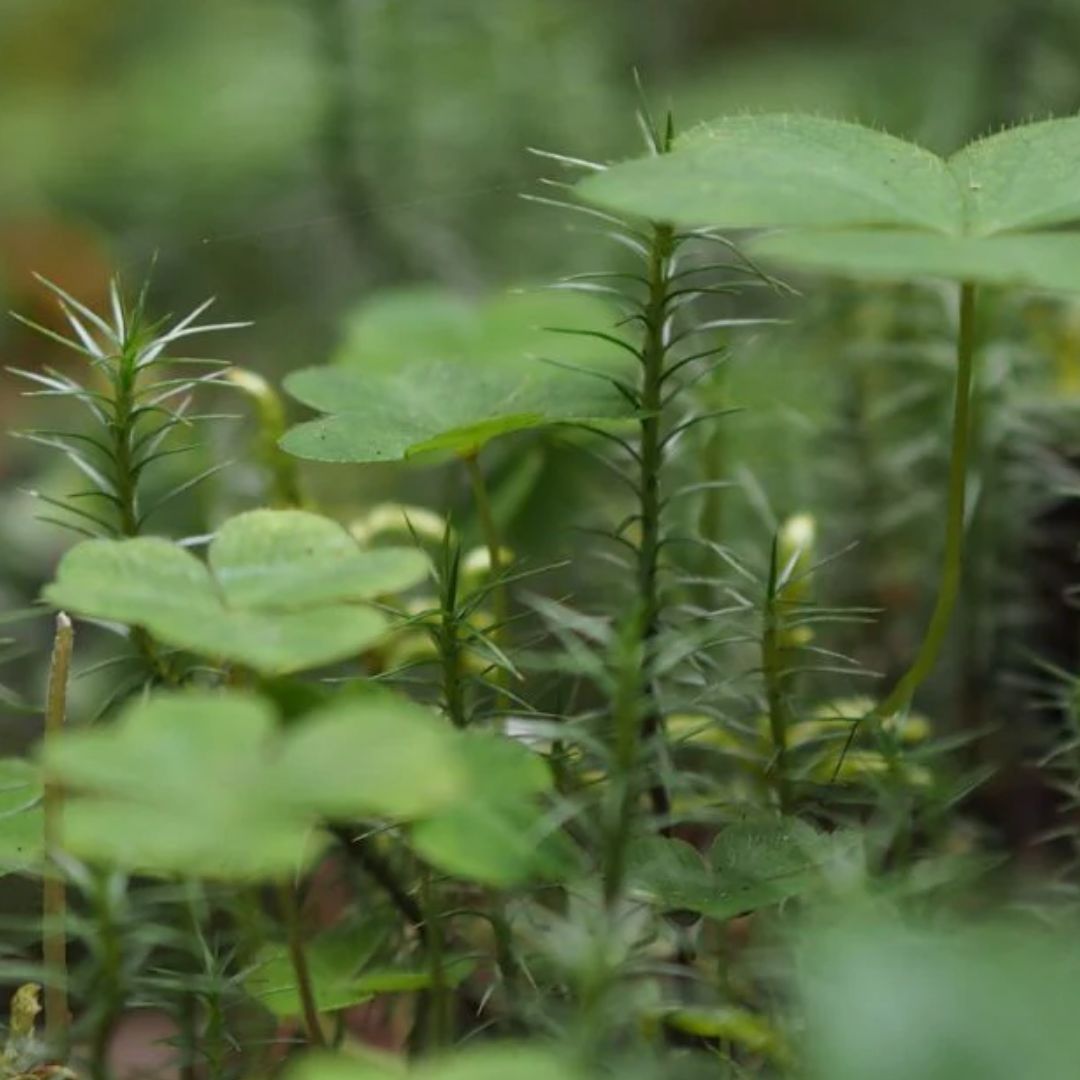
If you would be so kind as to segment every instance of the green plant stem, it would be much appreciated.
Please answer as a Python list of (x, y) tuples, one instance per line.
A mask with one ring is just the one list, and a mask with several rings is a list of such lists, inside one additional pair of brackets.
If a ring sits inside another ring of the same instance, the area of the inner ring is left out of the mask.
[(112, 442), (113, 478), (118, 518), (117, 531), (123, 537), (137, 537), (139, 530), (138, 497), (137, 493), (138, 477), (135, 468), (134, 442), (135, 432), (137, 372), (133, 356), (126, 347), (117, 358), (112, 375), (113, 400), (109, 428)]
[(231, 368), (227, 374), (228, 381), (250, 397), (255, 406), (258, 428), (258, 440), (259, 455), (270, 478), (270, 505), (275, 508), (296, 508), (304, 505), (296, 459), (282, 450), (279, 443), (287, 428), (286, 411), (281, 397), (266, 379), (254, 372), (241, 368)]
[(451, 997), (446, 977), (444, 949), (445, 943), (437, 890), (429, 868), (422, 871), (421, 892), (424, 915), (426, 954), (431, 982), (428, 1000), (429, 1011), (427, 1017), (426, 1050), (438, 1050), (449, 1046), (452, 1040)]
[[(643, 735), (647, 740), (658, 736), (662, 728), (662, 719), (653, 670), (654, 665), (653, 648), (659, 629), (660, 606), (658, 584), (659, 559), (661, 547), (661, 515), (660, 476), (663, 460), (663, 378), (667, 352), (668, 300), (670, 261), (674, 248), (674, 233), (671, 226), (654, 225), (648, 268), (649, 293), (643, 312), (645, 332), (642, 354), (639, 497), (640, 542), (638, 547), (637, 586), (643, 646), (643, 692), (645, 706), (641, 722)], [(663, 818), (670, 814), (670, 798), (662, 782), (655, 778), (650, 788), (650, 798), (655, 812)]]
[[(507, 587), (500, 579), (503, 570), (502, 545), (487, 486), (477, 453), (463, 455), (463, 459), (469, 477), (474, 503), (489, 556), (494, 624), (490, 633), (495, 644), (500, 645), (506, 632), (509, 613), (509, 600)], [(502, 685), (504, 673), (500, 667), (494, 672), (492, 681), (498, 686)], [(500, 705), (505, 704), (502, 700), (500, 693)]]
[(765, 601), (764, 622), (761, 645), (762, 665), (773, 754), (770, 772), (781, 812), (786, 813), (790, 807), (790, 787), (787, 769), (787, 733), (789, 725), (787, 699), (783, 684), (785, 670), (784, 649), (782, 644), (783, 620), (776, 584), (778, 571), (777, 543), (774, 538), (771, 559), (770, 572)]
[(321, 1024), (313, 985), (304, 945), (303, 934), (295, 890), (290, 882), (281, 882), (277, 888), (279, 908), (286, 928), (288, 953), (299, 995), (308, 1042), (314, 1047), (324, 1048), (326, 1043)]
[(112, 1080), (108, 1057), (113, 1031), (124, 1004), (123, 969), (123, 957), (121, 939), (113, 905), (113, 886), (117, 879), (113, 875), (103, 874), (99, 876), (96, 900), (97, 931), (95, 944), (99, 957), (99, 976), (91, 998), (96, 1009), (96, 1021), (94, 1025), (91, 1040), (89, 1069), (92, 1080)]
[(605, 905), (611, 912), (622, 898), (626, 869), (626, 850), (633, 832), (640, 792), (637, 780), (642, 729), (640, 709), (640, 677), (642, 645), (639, 629), (631, 624), (632, 635), (621, 657), (612, 707), (614, 746), (610, 807), (603, 872), (603, 893)]
[[(46, 774), (43, 787), (44, 846), (51, 863), (43, 879), (43, 960), (49, 976), (45, 989), (45, 1034), (52, 1051), (63, 1059), (66, 1055), (69, 1037), (70, 1017), (67, 993), (66, 889), (64, 878), (54, 859), (62, 846), (63, 792), (58, 783)], [(63, 611), (57, 614), (54, 643), (48, 677), (44, 729), (44, 739), (46, 748), (62, 733), (66, 717), (68, 684), (73, 646), (73, 630), (71, 620)]]
[(916, 692), (937, 662), (957, 599), (962, 575), (966, 504), (966, 488), (971, 430), (971, 404), (975, 359), (975, 286), (965, 282), (960, 289), (960, 316), (957, 349), (957, 367), (948, 490), (945, 547), (938, 597), (925, 635), (913, 663), (875, 712), (879, 717), (887, 718), (907, 708)]

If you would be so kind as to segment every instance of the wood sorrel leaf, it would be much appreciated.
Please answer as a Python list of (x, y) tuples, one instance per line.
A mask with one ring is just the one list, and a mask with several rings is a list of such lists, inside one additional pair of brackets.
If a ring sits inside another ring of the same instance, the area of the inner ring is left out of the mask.
[[(427, 288), (391, 293), (360, 309), (332, 365), (298, 371), (287, 378), (285, 388), (299, 401), (328, 415), (293, 428), (282, 439), (283, 448), (299, 457), (330, 462), (371, 462), (400, 460), (421, 452), (444, 450), (468, 455), (502, 434), (559, 421), (621, 417), (630, 414), (628, 402), (609, 380), (627, 375), (634, 360), (618, 346), (594, 336), (556, 332), (552, 329), (612, 333), (612, 314), (606, 307), (583, 297), (566, 294), (509, 294), (478, 306)], [(546, 359), (588, 370), (569, 370)]]
[(71, 790), (64, 807), (64, 846), (78, 857), (136, 869), (233, 879), (276, 877), (293, 871), (318, 850), (310, 842), (315, 816), (279, 796), (273, 783), (272, 746), (278, 724), (273, 710), (258, 698), (237, 693), (192, 692), (160, 695), (131, 705), (110, 726), (66, 733), (50, 741), (43, 754), (44, 769)]
[(518, 742), (492, 734), (469, 733), (458, 747), (465, 767), (467, 798), (457, 800), (419, 822), (413, 829), (413, 845), (424, 858), (445, 872), (493, 885), (509, 886), (534, 877), (559, 879), (574, 872), (575, 852), (568, 839), (547, 821), (538, 797), (552, 786), (550, 772), (544, 760)]
[(271, 704), (260, 698), (236, 691), (160, 693), (130, 706), (110, 726), (64, 733), (44, 748), (44, 768), (72, 791), (65, 804), (64, 843), (75, 855), (132, 868), (224, 878), (267, 878), (290, 872), (319, 850), (318, 824), (326, 820), (348, 820), (375, 815), (397, 819), (435, 811), (447, 801), (463, 797), (466, 774), (458, 759), (457, 735), (421, 708), (381, 689), (346, 697), (282, 728)]
[(1080, 118), (1047, 121), (1016, 128), (975, 142), (949, 158), (941, 158), (910, 143), (849, 123), (796, 114), (726, 118), (690, 133), (668, 155), (620, 164), (583, 181), (578, 190), (587, 200), (618, 211), (686, 225), (737, 228), (785, 227), (793, 231), (759, 238), (749, 245), (752, 252), (810, 269), (890, 280), (929, 277), (993, 284), (1073, 291), (1080, 289), (1080, 233), (1048, 231), (1080, 222), (1080, 199), (1073, 180), (1080, 170)]
[(283, 674), (343, 659), (371, 645), (387, 629), (384, 615), (355, 603), (414, 584), (426, 574), (426, 561), (412, 548), (361, 549), (343, 528), (328, 519), (297, 510), (256, 510), (230, 520), (210, 545), (208, 567), (189, 551), (162, 539), (94, 540), (77, 545), (61, 560), (55, 581), (45, 589), (45, 597), (56, 606), (82, 616), (142, 627), (158, 640), (215, 659), (243, 664), (265, 675)]

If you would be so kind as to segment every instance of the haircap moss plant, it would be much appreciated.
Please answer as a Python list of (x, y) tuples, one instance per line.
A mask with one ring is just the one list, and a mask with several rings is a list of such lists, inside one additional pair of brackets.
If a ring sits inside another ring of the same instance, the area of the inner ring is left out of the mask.
[(1073, 182), (1080, 163), (1080, 119), (1054, 120), (1022, 126), (979, 140), (947, 159), (880, 132), (854, 124), (794, 114), (725, 118), (690, 133), (668, 156), (627, 163), (586, 179), (579, 189), (584, 198), (606, 208), (653, 217), (663, 216), (685, 225), (776, 230), (754, 240), (749, 249), (759, 256), (804, 269), (891, 282), (926, 277), (956, 281), (959, 315), (944, 558), (937, 598), (924, 638), (912, 663), (875, 711), (883, 718), (905, 709), (939, 657), (961, 581), (976, 340), (976, 293), (979, 285), (1075, 291), (1080, 289), (1080, 234), (1066, 228), (1080, 220), (1080, 201)]

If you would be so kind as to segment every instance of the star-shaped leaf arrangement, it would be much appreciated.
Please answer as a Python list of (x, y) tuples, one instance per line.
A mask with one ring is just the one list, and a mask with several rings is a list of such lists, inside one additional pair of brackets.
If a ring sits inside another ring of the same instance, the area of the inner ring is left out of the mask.
[(386, 691), (377, 689), (346, 697), (282, 729), (274, 709), (260, 697), (234, 691), (161, 693), (130, 706), (110, 725), (60, 735), (43, 750), (43, 769), (67, 787), (63, 827), (64, 847), (80, 857), (133, 869), (227, 879), (266, 879), (287, 874), (322, 849), (318, 826), (323, 820), (351, 820), (368, 814), (400, 819), (436, 809), (463, 791), (465, 774), (456, 757), (456, 735), (433, 714)]
[(375, 462), (400, 460), (428, 451), (444, 450), (468, 456), (499, 435), (560, 421), (615, 418), (632, 414), (628, 399), (613, 383), (632, 372), (633, 357), (617, 343), (611, 309), (589, 298), (569, 293), (507, 294), (477, 305), (431, 288), (387, 293), (358, 312), (333, 363), (296, 372), (286, 379), (285, 388), (302, 403), (328, 415), (290, 429), (281, 447), (300, 458), (331, 462)]
[(92, 540), (76, 546), (61, 560), (56, 579), (43, 593), (53, 605), (81, 616), (142, 627), (159, 641), (214, 659), (242, 664), (268, 676), (293, 672), (347, 658), (372, 644), (388, 628), (385, 616), (359, 602), (403, 589), (421, 580), (427, 572), (426, 558), (412, 547), (361, 549), (347, 531), (333, 521), (301, 510), (256, 510), (228, 520), (209, 547), (208, 565), (184, 548), (163, 539)]
[(751, 252), (807, 268), (853, 276), (891, 280), (932, 277), (976, 283), (1072, 291), (1080, 288), (1080, 233), (1061, 228), (1080, 223), (1080, 117), (1046, 121), (1010, 129), (972, 143), (946, 159), (913, 144), (859, 125), (811, 116), (775, 115), (727, 117), (686, 134), (670, 154), (620, 164), (584, 180), (577, 190), (588, 201), (619, 212), (690, 227), (783, 228), (791, 231), (761, 237), (749, 244)]

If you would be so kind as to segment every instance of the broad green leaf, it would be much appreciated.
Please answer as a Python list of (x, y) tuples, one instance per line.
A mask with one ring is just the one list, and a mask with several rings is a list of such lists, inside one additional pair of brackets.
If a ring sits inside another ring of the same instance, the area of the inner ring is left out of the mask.
[(302, 1057), (287, 1074), (287, 1080), (432, 1080), (583, 1080), (583, 1073), (553, 1049), (538, 1044), (520, 1043), (496, 1043), (471, 1047), (443, 1057), (425, 1060), (412, 1069), (407, 1069), (396, 1060), (366, 1061), (353, 1057), (312, 1054)]
[(749, 246), (753, 254), (809, 269), (855, 277), (901, 282), (916, 277), (936, 277), (998, 285), (1068, 291), (1080, 290), (1080, 233), (1009, 234), (994, 236), (946, 236), (924, 233), (865, 229), (834, 232), (794, 232), (774, 234), (754, 240)]
[(435, 719), (384, 691), (345, 698), (283, 729), (268, 702), (243, 692), (164, 692), (135, 703), (108, 726), (65, 733), (44, 749), (44, 766), (73, 792), (65, 803), (64, 844), (77, 856), (131, 868), (230, 879), (259, 879), (287, 874), (317, 852), (322, 841), (315, 830), (324, 819), (350, 819), (375, 814), (398, 818), (431, 811), (464, 795), (465, 769), (459, 764), (456, 732), (441, 738), (435, 733)]
[(1080, 194), (1075, 180), (1080, 173), (1080, 116), (1034, 123), (1016, 127), (974, 142), (949, 159), (949, 166), (966, 193), (966, 231), (976, 235), (1075, 223), (1080, 220)]
[(978, 926), (969, 924), (918, 926), (849, 912), (842, 925), (809, 926), (805, 932), (799, 965), (807, 1026), (803, 1041), (810, 1080), (1000, 1080), (1065, 1078), (1076, 1075), (1080, 1051), (1080, 955), (1075, 930), (1055, 933), (1041, 926)]
[(415, 850), (435, 866), (451, 874), (498, 886), (509, 886), (534, 877), (559, 879), (573, 872), (575, 866), (574, 849), (564, 834), (557, 832), (546, 818), (539, 796), (551, 787), (551, 776), (544, 760), (516, 741), (501, 736), (477, 733), (466, 736), (460, 748), (466, 772), (465, 796), (417, 824), (412, 831)]
[(776, 820), (757, 822), (735, 822), (724, 827), (705, 861), (692, 846), (676, 839), (649, 837), (638, 840), (631, 849), (627, 878), (633, 890), (668, 911), (692, 911), (721, 921), (805, 893), (818, 883), (818, 866), (828, 854), (824, 838), (800, 822)]
[(44, 768), (71, 789), (64, 811), (64, 846), (79, 857), (137, 869), (231, 879), (276, 877), (294, 871), (315, 848), (308, 843), (315, 817), (276, 795), (270, 753), (277, 722), (274, 712), (259, 699), (237, 693), (193, 692), (161, 695), (129, 706), (110, 726), (66, 733), (49, 743), (43, 754)]
[(61, 560), (56, 579), (43, 593), (51, 603), (80, 616), (139, 626), (161, 641), (214, 659), (242, 664), (268, 675), (289, 673), (343, 659), (373, 644), (387, 629), (384, 615), (354, 603), (413, 584), (426, 574), (426, 560), (411, 548), (360, 549), (345, 530), (333, 522), (305, 512), (260, 510), (232, 519), (210, 545), (209, 567), (185, 549), (161, 539), (93, 540), (77, 545)]
[(353, 694), (311, 713), (292, 729), (281, 758), (281, 788), (298, 802), (309, 802), (330, 816), (348, 817), (370, 812), (403, 819), (417, 816), (447, 802), (462, 791), (468, 794), (466, 768), (460, 761), (461, 737), (431, 710), (379, 687)]
[(754, 254), (812, 270), (890, 280), (931, 277), (999, 285), (1070, 291), (1080, 290), (1080, 234), (1040, 231), (1080, 223), (1080, 198), (1074, 180), (1080, 169), (1080, 117), (1017, 127), (974, 143), (947, 160), (881, 133), (844, 122), (795, 115), (726, 118), (690, 133), (670, 154), (617, 165), (584, 181), (579, 188), (584, 198), (622, 212), (693, 226), (788, 228), (792, 232), (760, 238), (749, 246)]
[(429, 571), (425, 555), (413, 547), (389, 547), (361, 550), (349, 532), (330, 519), (297, 510), (255, 510), (230, 519), (220, 530), (209, 551), (209, 564), (228, 604), (235, 607), (274, 610), (310, 607), (326, 603), (365, 600), (393, 593), (418, 583)]
[(788, 226), (839, 227), (858, 225), (903, 226), (947, 232), (956, 231), (962, 213), (960, 193), (944, 162), (937, 156), (910, 143), (857, 124), (794, 114), (727, 117), (687, 133), (672, 154), (629, 161), (587, 178), (577, 188), (584, 199), (618, 212), (692, 226), (711, 225), (728, 228)]
[[(612, 333), (613, 316), (606, 308), (584, 298), (565, 294), (510, 294), (477, 306), (432, 290), (404, 290), (376, 300), (359, 312), (333, 365), (297, 371), (286, 380), (286, 388), (298, 401), (329, 415), (294, 427), (282, 440), (283, 448), (299, 457), (332, 462), (370, 462), (398, 460), (435, 449), (470, 454), (501, 434), (565, 420), (627, 416), (630, 407), (609, 379), (625, 374), (634, 361), (617, 346), (593, 336), (555, 333), (552, 328)], [(546, 362), (547, 358), (575, 366), (575, 371)]]
[(31, 762), (18, 758), (0, 759), (0, 873), (25, 869), (37, 864), (43, 856), (43, 815), (41, 807), (42, 788), (39, 769)]

